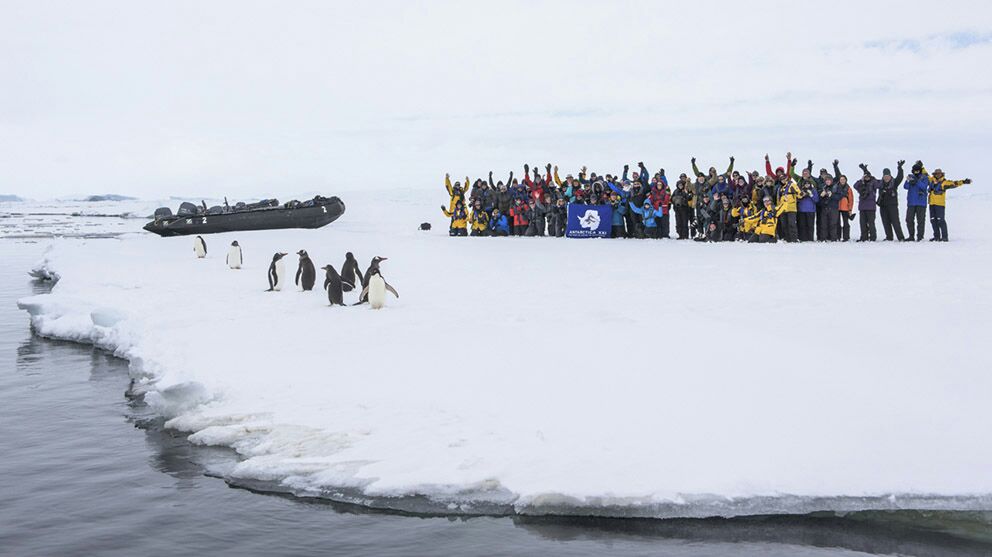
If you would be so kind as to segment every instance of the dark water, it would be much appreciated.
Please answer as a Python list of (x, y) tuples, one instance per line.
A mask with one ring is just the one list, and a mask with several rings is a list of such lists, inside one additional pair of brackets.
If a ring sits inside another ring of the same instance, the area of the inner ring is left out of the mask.
[(670, 555), (677, 556), (764, 555), (801, 556), (879, 554), (930, 556), (992, 556), (992, 513), (863, 513), (845, 516), (760, 517), (730, 520), (639, 520), (503, 517), (458, 518), (409, 516), (235, 489), (207, 473), (235, 457), (227, 450), (190, 446), (183, 436), (161, 429), (140, 402), (126, 399), (127, 363), (88, 347), (38, 338), (29, 333), (27, 316), (14, 307), (17, 297), (46, 291), (48, 286), (31, 282), (25, 271), (40, 255), (43, 245), (0, 239), (0, 392), (0, 555), (378, 555)]

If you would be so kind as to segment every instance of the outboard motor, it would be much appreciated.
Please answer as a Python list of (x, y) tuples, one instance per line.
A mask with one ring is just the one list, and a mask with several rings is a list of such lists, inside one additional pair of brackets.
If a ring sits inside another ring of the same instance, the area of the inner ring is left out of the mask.
[(177, 216), (193, 216), (197, 214), (199, 208), (195, 204), (187, 202), (182, 202), (177, 211)]
[(156, 209), (154, 213), (154, 217), (156, 220), (161, 219), (168, 218), (173, 216), (171, 209), (167, 207), (161, 207)]

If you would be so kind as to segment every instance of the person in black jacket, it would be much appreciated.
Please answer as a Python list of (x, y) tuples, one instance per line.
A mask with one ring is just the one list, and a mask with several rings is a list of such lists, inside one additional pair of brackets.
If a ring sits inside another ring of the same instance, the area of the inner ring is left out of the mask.
[(701, 242), (709, 241), (713, 237), (715, 226), (715, 210), (709, 193), (704, 191), (702, 195), (701, 201), (697, 201), (696, 207), (697, 213), (697, 225), (701, 233), (693, 239)]
[(687, 189), (688, 181), (686, 174), (682, 174), (676, 184), (676, 188), (671, 192), (671, 207), (675, 214), (676, 230), (677, 238), (681, 240), (689, 238), (689, 225), (691, 208), (689, 207), (690, 193)]
[(718, 211), (717, 239), (712, 241), (734, 241), (736, 237), (738, 219), (733, 216), (733, 209), (729, 195), (724, 195), (721, 200), (721, 204)]
[[(509, 184), (511, 184), (513, 179), (513, 172), (511, 171), (508, 180), (505, 184), (501, 181), (494, 184), (491, 170), (489, 176), (489, 183), (492, 189), (493, 204), (495, 209), (499, 210), (500, 214), (508, 216), (511, 208), (513, 207), (513, 194), (509, 190)], [(512, 225), (510, 229), (512, 236)]]
[(527, 236), (544, 236), (546, 227), (546, 216), (549, 210), (547, 206), (532, 198), (528, 203), (528, 209), (526, 213), (528, 221), (528, 226), (524, 235)]
[(903, 166), (906, 161), (900, 160), (897, 164), (897, 174), (894, 179), (889, 168), (884, 169), (877, 201), (886, 241), (893, 241), (893, 230), (899, 241), (906, 241), (901, 227), (898, 205), (899, 187), (903, 180), (904, 176)]
[(833, 177), (828, 174), (822, 178), (819, 190), (818, 213), (818, 238), (822, 241), (839, 241), (840, 221), (839, 205), (841, 198), (839, 186), (834, 183)]
[(567, 225), (567, 205), (564, 197), (559, 197), (550, 208), (548, 212), (548, 234), (555, 237), (564, 237)]

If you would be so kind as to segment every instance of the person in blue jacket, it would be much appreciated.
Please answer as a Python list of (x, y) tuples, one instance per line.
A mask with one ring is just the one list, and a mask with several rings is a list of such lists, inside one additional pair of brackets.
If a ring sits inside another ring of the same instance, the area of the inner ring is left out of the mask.
[(509, 222), (506, 216), (498, 209), (493, 209), (491, 218), (489, 223), (491, 236), (508, 236), (510, 231)]
[(661, 217), (663, 214), (663, 208), (654, 209), (650, 199), (645, 199), (642, 207), (637, 207), (632, 201), (628, 205), (633, 212), (641, 217), (644, 231), (643, 236), (649, 238), (658, 238), (658, 227), (656, 217)]
[(725, 175), (720, 175), (717, 179), (717, 181), (710, 190), (711, 198), (716, 199), (722, 197), (731, 193), (731, 189), (728, 183)]
[[(610, 204), (612, 208), (611, 227), (611, 238), (623, 238), (627, 237), (625, 226), (625, 216), (627, 212), (627, 202), (622, 198), (618, 192), (614, 189), (610, 194)], [(612, 184), (608, 184), (611, 188), (615, 188)]]
[[(922, 241), (924, 236), (926, 213), (928, 199), (929, 177), (925, 174), (922, 161), (916, 161), (912, 167), (910, 176), (906, 180), (903, 187), (907, 190), (907, 205), (906, 218), (908, 241)], [(915, 228), (916, 232), (914, 236), (914, 220), (916, 224)]]

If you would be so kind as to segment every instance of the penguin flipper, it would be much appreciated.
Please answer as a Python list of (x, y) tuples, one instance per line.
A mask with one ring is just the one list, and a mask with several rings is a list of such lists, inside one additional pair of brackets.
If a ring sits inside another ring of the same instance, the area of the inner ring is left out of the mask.
[(399, 296), (397, 292), (392, 286), (385, 282), (385, 286), (386, 290), (387, 290), (395, 295), (398, 300)]
[(360, 300), (363, 300), (367, 298), (368, 292), (368, 288), (367, 286), (363, 288), (363, 289), (360, 296)]

